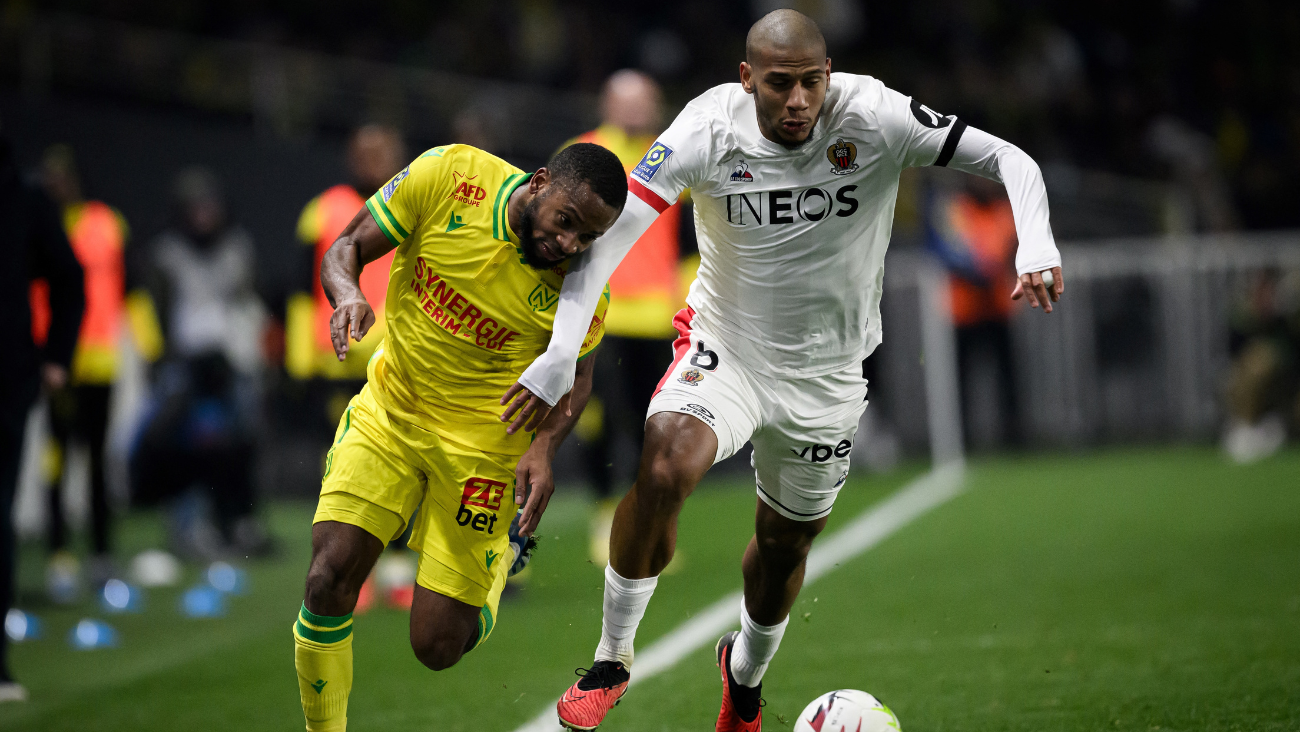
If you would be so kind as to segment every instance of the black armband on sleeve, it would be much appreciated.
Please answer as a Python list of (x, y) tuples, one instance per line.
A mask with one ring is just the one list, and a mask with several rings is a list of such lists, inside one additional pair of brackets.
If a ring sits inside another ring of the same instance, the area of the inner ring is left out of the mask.
[(934, 165), (938, 167), (946, 167), (953, 157), (961, 137), (967, 126), (965, 122), (956, 118)]

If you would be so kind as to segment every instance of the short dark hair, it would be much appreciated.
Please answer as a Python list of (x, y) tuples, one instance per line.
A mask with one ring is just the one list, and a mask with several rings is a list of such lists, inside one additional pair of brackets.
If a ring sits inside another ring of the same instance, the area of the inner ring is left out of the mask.
[(613, 208), (621, 210), (627, 199), (627, 179), (623, 164), (613, 152), (597, 144), (580, 142), (561, 149), (551, 160), (548, 167), (554, 182), (564, 187), (585, 182), (602, 201)]

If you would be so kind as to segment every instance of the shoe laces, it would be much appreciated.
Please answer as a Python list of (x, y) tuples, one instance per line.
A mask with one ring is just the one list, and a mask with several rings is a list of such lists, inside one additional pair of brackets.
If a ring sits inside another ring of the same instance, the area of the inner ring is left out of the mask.
[(575, 673), (583, 678), (578, 683), (578, 689), (585, 691), (597, 689), (608, 689), (626, 681), (629, 675), (621, 663), (606, 661), (597, 661), (590, 669), (579, 668), (575, 669)]

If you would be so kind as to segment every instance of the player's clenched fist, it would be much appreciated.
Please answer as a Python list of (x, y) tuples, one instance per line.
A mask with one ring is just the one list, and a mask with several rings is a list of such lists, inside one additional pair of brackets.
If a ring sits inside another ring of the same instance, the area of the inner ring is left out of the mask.
[(348, 338), (350, 333), (352, 340), (361, 341), (375, 323), (376, 318), (373, 310), (363, 298), (338, 303), (331, 317), (330, 331), (333, 347), (339, 361), (343, 361), (349, 349)]

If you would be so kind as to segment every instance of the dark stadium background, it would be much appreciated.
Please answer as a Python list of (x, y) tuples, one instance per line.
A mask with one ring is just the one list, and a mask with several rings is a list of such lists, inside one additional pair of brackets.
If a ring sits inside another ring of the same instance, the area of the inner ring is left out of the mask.
[[(249, 564), (255, 592), (194, 641), (164, 589), (141, 616), (121, 616), (122, 648), (74, 657), (62, 638), (78, 617), (98, 612), (90, 599), (71, 609), (41, 605), (43, 548), (29, 526), (22, 552), (18, 604), (46, 615), (50, 638), (16, 647), (14, 666), (30, 678), (35, 700), (24, 710), (0, 709), (20, 729), (164, 729), (179, 725), (278, 730), (300, 724), (287, 657), (266, 652), (287, 635), (305, 567), (310, 498), (319, 489), (321, 438), (303, 431), (293, 384), (275, 357), (285, 298), (300, 280), (295, 225), (306, 201), (345, 178), (346, 136), (361, 123), (391, 123), (406, 136), (408, 152), (467, 139), (525, 169), (539, 167), (562, 142), (598, 124), (597, 94), (612, 71), (641, 68), (664, 86), (667, 120), (699, 92), (736, 79), (746, 29), (766, 10), (792, 5), (814, 16), (826, 34), (835, 71), (870, 74), (930, 106), (1020, 145), (1041, 164), (1072, 287), (1053, 319), (1014, 318), (1016, 358), (1043, 367), (1021, 377), (1027, 440), (1013, 446), (974, 437), (969, 502), (889, 544), (854, 581), (821, 584), (787, 646), (796, 647), (768, 709), (790, 716), (815, 695), (845, 682), (888, 693), (899, 716), (946, 729), (1295, 729), (1298, 712), (1296, 528), (1298, 405), (1279, 455), (1242, 468), (1222, 454), (1228, 376), (1241, 343), (1238, 315), (1259, 272), (1300, 273), (1300, 3), (1277, 0), (941, 0), (668, 1), (0, 0), (0, 119), (28, 173), (56, 142), (74, 147), (86, 195), (116, 205), (129, 223), (134, 257), (169, 223), (174, 176), (193, 163), (213, 169), (224, 183), (233, 215), (257, 243), (259, 294), (273, 320), (265, 338), (264, 415), (256, 475), (281, 560)], [(405, 618), (381, 609), (371, 616), (357, 678), (389, 676), (383, 696), (357, 694), (353, 708), (393, 729), (437, 722), (468, 730), (485, 717), (509, 730), (541, 711), (599, 622), (599, 570), (587, 571), (585, 474), (572, 443), (562, 453), (549, 563), (524, 598), (550, 631), (538, 635), (515, 609), (490, 648), (431, 684), (405, 648)], [(881, 458), (860, 441), (841, 522), (923, 472), (935, 433), (924, 403), (921, 286), (926, 235), (921, 209), (928, 191), (953, 183), (930, 171), (904, 175), (885, 296), (886, 343), (875, 358), (879, 384), (868, 412), (897, 449)], [(730, 559), (748, 538), (753, 482), (743, 455), (720, 472), (683, 519), (686, 568), (643, 635), (654, 639), (738, 584)], [(698, 652), (680, 686), (642, 686), (618, 729), (661, 729), (658, 713), (678, 706), (677, 690), (691, 688), (675, 720), (696, 720), (716, 711), (715, 671)], [(130, 511), (121, 475), (113, 487), (122, 524), (121, 557), (162, 542), (159, 513)], [(881, 624), (816, 625), (834, 612), (869, 614)], [(510, 675), (510, 691), (478, 689), (474, 675)], [(1291, 303), (1291, 345), (1300, 353), (1300, 298)], [(1000, 622), (1006, 633), (987, 657), (978, 652)], [(211, 701), (213, 677), (229, 684), (229, 699)], [(1288, 389), (1300, 385), (1300, 357), (1290, 362)], [(522, 679), (515, 654), (539, 660)]]

